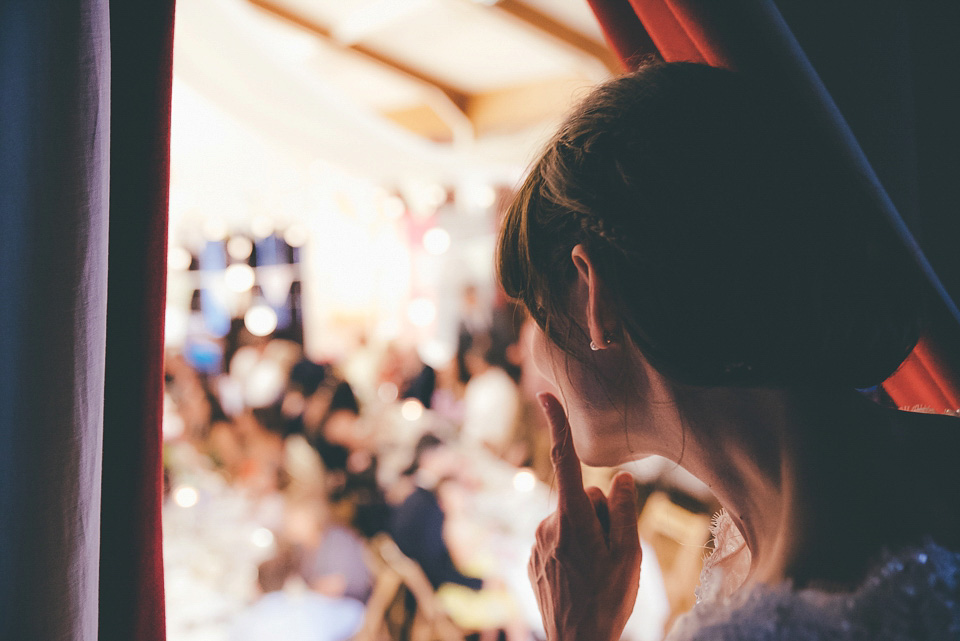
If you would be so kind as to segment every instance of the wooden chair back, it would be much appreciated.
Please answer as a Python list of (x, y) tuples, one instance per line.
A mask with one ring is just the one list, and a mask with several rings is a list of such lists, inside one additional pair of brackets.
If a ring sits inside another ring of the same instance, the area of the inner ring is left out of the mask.
[(692, 608), (695, 602), (695, 591), (707, 550), (706, 545), (710, 537), (710, 517), (704, 514), (693, 513), (671, 501), (667, 494), (655, 491), (646, 501), (638, 521), (640, 536), (650, 543), (656, 553), (663, 577), (664, 585), (671, 610), (670, 621)]

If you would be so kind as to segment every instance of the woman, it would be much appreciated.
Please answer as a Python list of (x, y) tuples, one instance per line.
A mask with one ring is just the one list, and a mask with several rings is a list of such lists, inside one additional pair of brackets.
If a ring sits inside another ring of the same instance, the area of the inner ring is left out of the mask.
[(550, 641), (618, 639), (635, 601), (640, 565), (631, 479), (625, 473), (615, 478), (609, 495), (581, 486), (579, 462), (610, 467), (654, 453), (673, 459), (707, 483), (725, 508), (718, 528), (744, 543), (708, 561), (704, 600), (671, 634), (677, 639), (960, 639), (960, 537), (960, 475), (953, 459), (960, 446), (956, 419), (885, 409), (855, 390), (879, 384), (897, 368), (916, 342), (920, 323), (920, 278), (870, 197), (844, 169), (840, 155), (803, 117), (804, 108), (756, 89), (735, 73), (692, 64), (651, 65), (597, 88), (564, 124), (533, 167), (504, 220), (498, 247), (498, 272), (506, 292), (526, 305), (540, 326), (533, 359), (561, 393), (540, 397), (553, 431), (560, 508), (540, 526), (529, 569)]

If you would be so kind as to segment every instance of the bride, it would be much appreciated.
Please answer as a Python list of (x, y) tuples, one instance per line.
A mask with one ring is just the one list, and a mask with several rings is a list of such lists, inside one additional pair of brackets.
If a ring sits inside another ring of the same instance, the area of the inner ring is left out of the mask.
[(717, 528), (735, 543), (715, 552), (701, 587), (704, 600), (672, 630), (671, 639), (960, 639), (960, 426), (954, 418), (887, 410), (858, 391), (882, 383), (911, 351), (921, 327), (920, 277), (870, 197), (800, 106), (767, 94), (732, 72), (686, 63), (654, 64), (598, 87), (568, 119), (534, 165), (504, 219), (498, 246), (498, 273), (506, 293), (524, 303), (541, 328), (533, 348), (536, 366), (560, 392), (540, 397), (553, 433), (559, 510), (540, 525), (529, 567), (549, 641), (617, 640), (633, 608), (641, 569), (632, 480), (621, 472), (608, 493), (582, 487), (579, 463), (610, 467), (654, 453), (670, 458), (706, 482), (724, 507)]

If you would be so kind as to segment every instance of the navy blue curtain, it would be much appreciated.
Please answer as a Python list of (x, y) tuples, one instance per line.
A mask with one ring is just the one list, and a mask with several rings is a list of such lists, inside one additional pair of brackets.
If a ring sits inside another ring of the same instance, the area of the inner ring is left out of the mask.
[(160, 520), (162, 361), (173, 2), (125, 3), (106, 0), (8, 0), (0, 6), (0, 348), (0, 638), (49, 641), (160, 640), (165, 638)]
[(44, 1), (27, 0), (0, 2), (0, 444), (0, 638), (93, 641), (97, 638), (97, 598), (100, 521), (101, 449), (107, 302), (107, 261), (110, 152), (110, 44), (107, 0)]

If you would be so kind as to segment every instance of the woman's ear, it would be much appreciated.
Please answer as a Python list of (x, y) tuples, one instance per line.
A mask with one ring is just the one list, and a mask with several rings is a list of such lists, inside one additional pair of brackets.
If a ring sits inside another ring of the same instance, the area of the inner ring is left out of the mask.
[(581, 281), (588, 293), (586, 307), (586, 316), (589, 336), (591, 341), (591, 349), (598, 350), (606, 349), (612, 342), (612, 337), (616, 335), (617, 320), (609, 303), (603, 284), (589, 255), (582, 244), (578, 244), (572, 249), (571, 256)]

